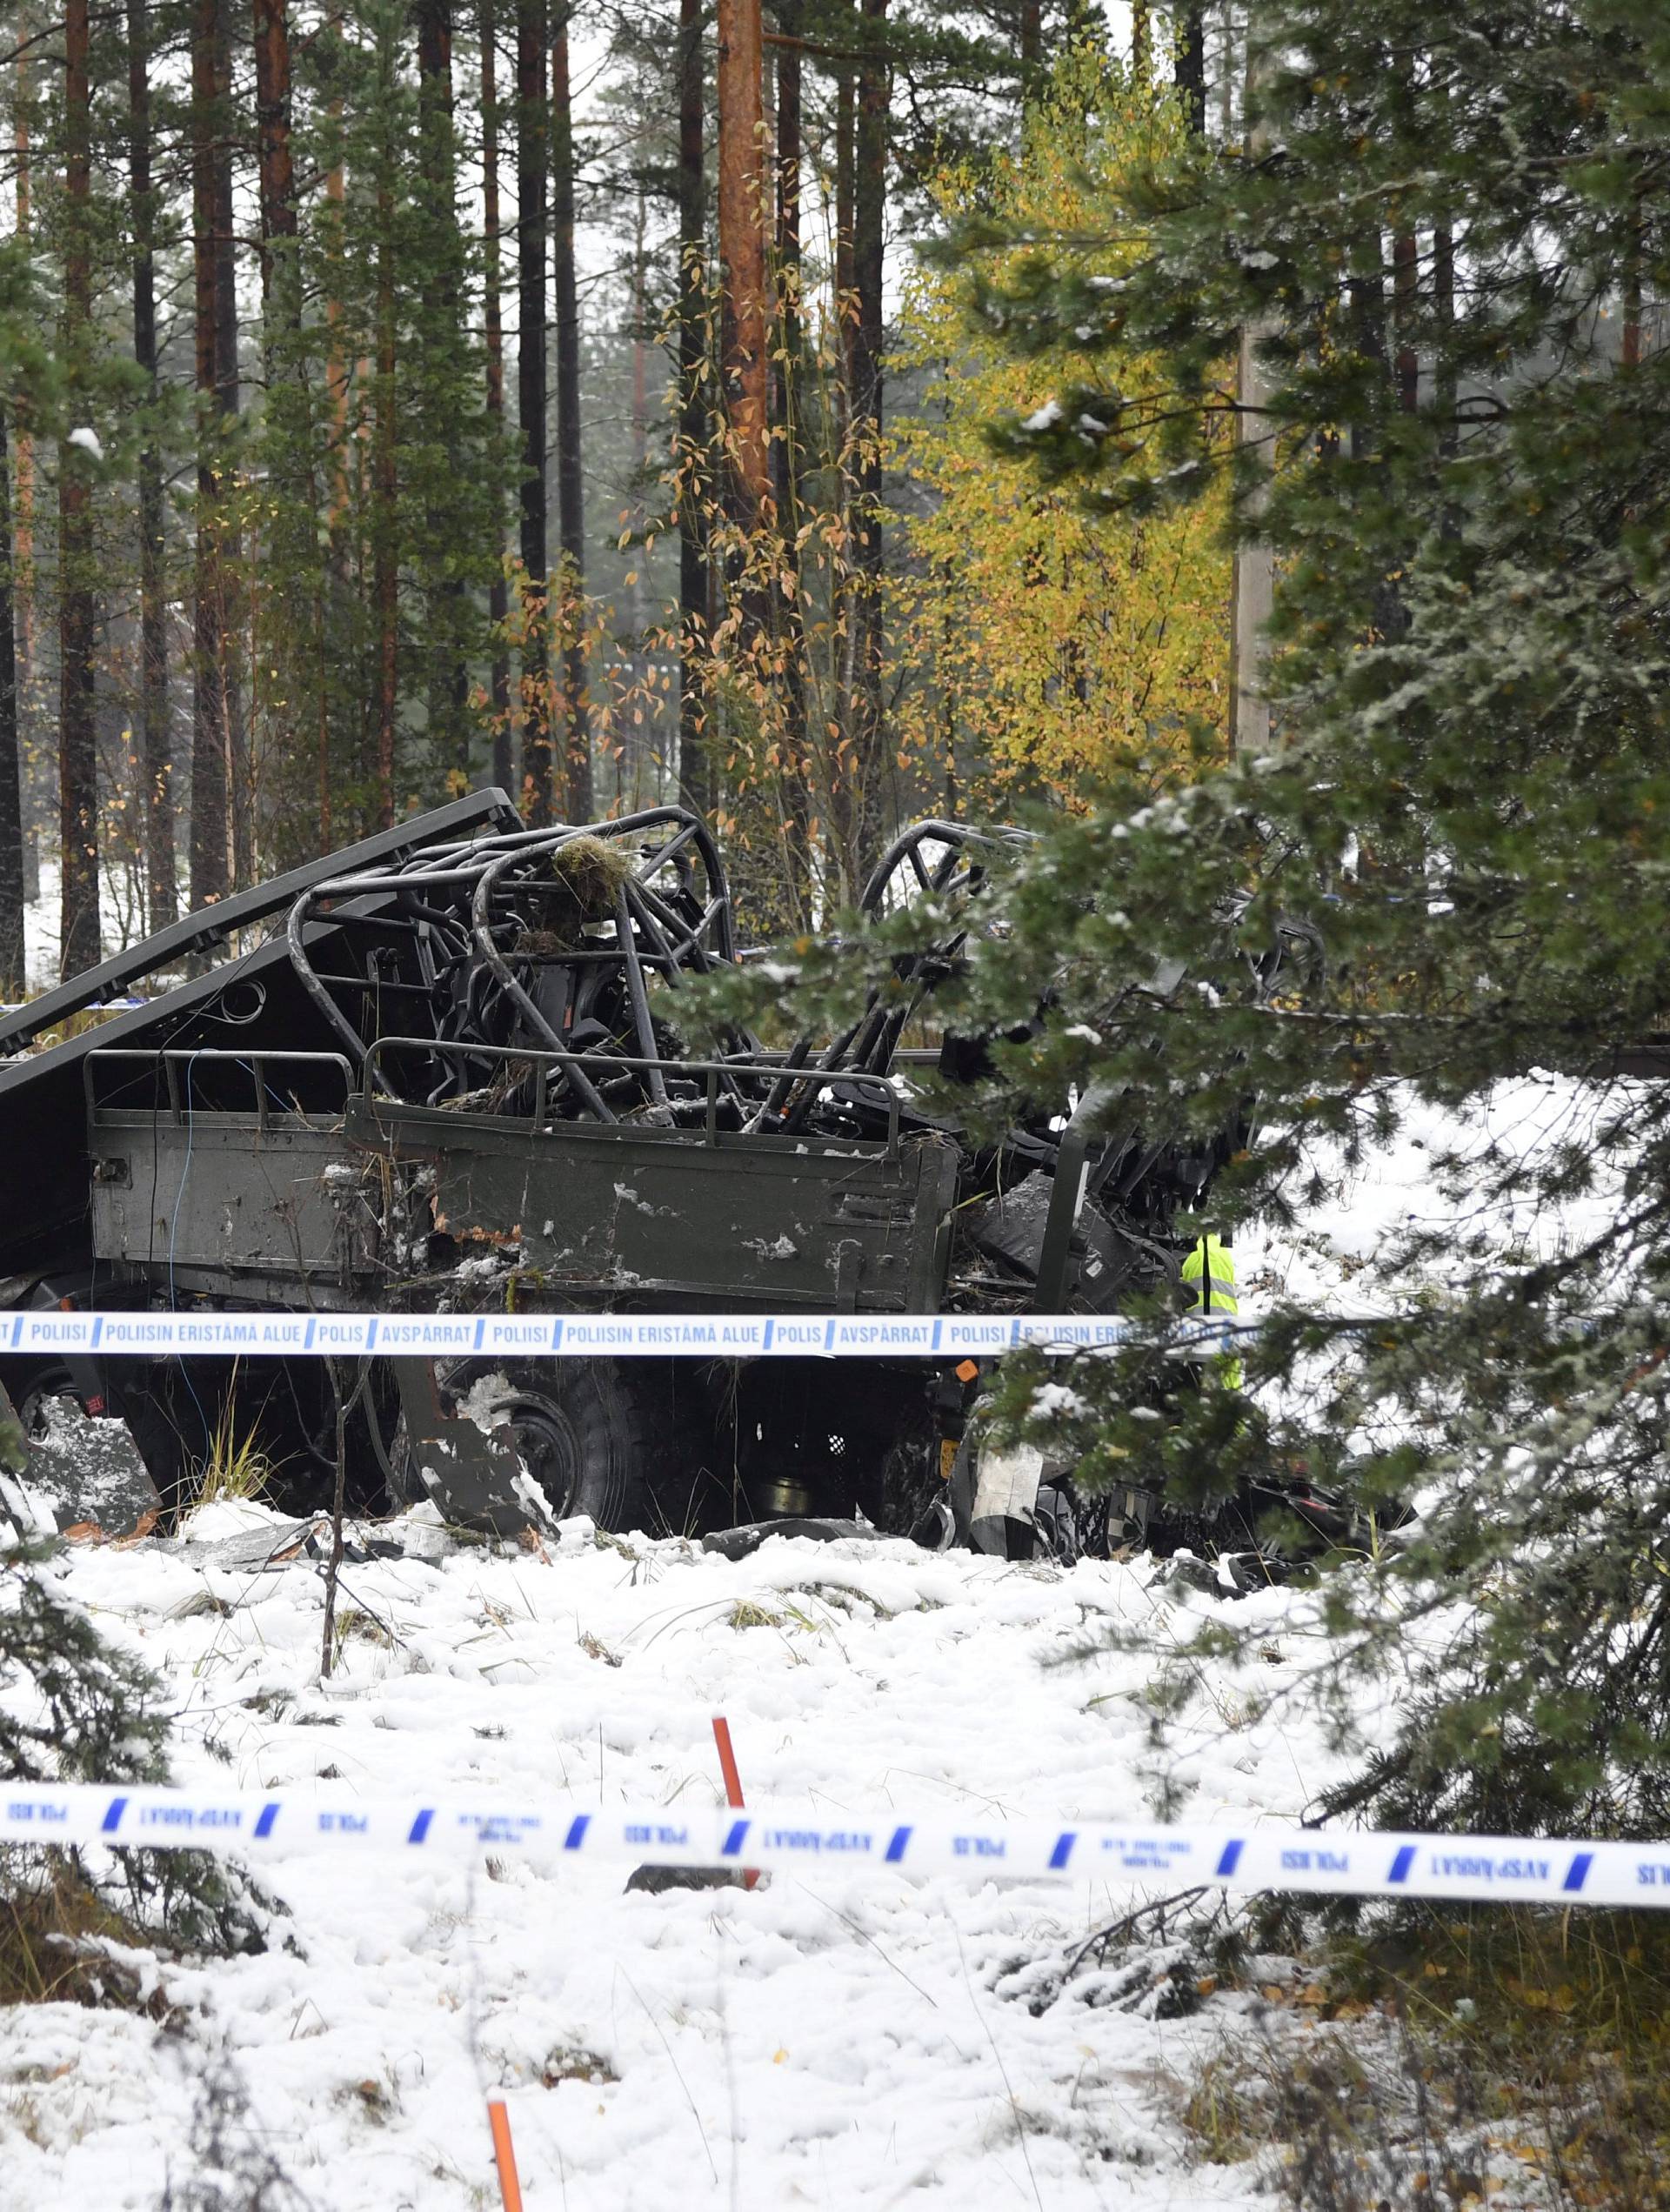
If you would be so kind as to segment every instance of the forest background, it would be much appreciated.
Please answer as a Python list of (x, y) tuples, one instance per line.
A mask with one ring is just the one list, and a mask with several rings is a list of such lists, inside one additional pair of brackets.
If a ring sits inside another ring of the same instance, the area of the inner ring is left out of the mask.
[[(532, 823), (684, 800), (719, 820), (754, 934), (818, 919), (852, 898), (893, 825), (913, 814), (1070, 806), (1110, 770), (1179, 758), (1226, 715), (1230, 562), (1212, 504), (1162, 518), (1097, 518), (992, 448), (988, 423), (1038, 406), (1039, 373), (968, 321), (962, 284), (913, 247), (971, 214), (1069, 233), (1085, 196), (1191, 136), (1234, 129), (1237, 19), (1191, 8), (1109, 23), (1079, 0), (991, 0), (959, 8), (887, 0), (352, 0), (334, 10), (304, 0), (11, 0), (0, 51), (0, 998), (23, 987), (23, 902), (57, 872), (64, 972), (267, 872), (490, 780), (511, 789)], [(1117, 283), (1122, 249), (1101, 237), (1084, 256), (1092, 278)]]

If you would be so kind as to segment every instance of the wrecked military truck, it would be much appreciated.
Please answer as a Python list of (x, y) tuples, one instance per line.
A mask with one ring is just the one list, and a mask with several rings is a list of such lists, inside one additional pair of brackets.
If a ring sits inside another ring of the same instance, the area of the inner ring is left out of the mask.
[[(703, 820), (668, 805), (579, 827), (527, 830), (498, 791), (461, 800), (205, 911), (0, 1020), (0, 1131), (15, 1173), (0, 1238), (0, 1300), (12, 1307), (410, 1313), (1108, 1312), (1177, 1271), (1173, 1214), (1198, 1201), (1244, 1129), (1193, 1153), (1089, 1130), (1090, 1104), (1039, 1112), (991, 1142), (975, 1140), (918, 1099), (912, 1073), (967, 1061), (966, 1039), (909, 1047), (939, 977), (957, 962), (994, 855), (1021, 836), (927, 820), (898, 838), (863, 894), (867, 914), (926, 892), (959, 915), (958, 934), (897, 969), (907, 990), (874, 1001), (843, 1034), (773, 1051), (739, 1030), (711, 1058), (693, 1055), (679, 1023), (681, 992), (739, 958), (722, 856)], [(1, 1378), (31, 1428), (57, 1400), (124, 1420), (163, 1503), (183, 1503), (229, 1443), (257, 1457), (277, 1503), (311, 1510), (333, 1494), (338, 1395), (352, 1387), (349, 1496), (371, 1512), (432, 1495), (451, 1517), (507, 1532), (540, 1515), (590, 1514), (602, 1528), (688, 1532), (847, 1521), (1025, 1553), (1037, 1501), (998, 1469), (996, 1503), (961, 1442), (978, 1377), (912, 1360), (632, 1359), (438, 1363), (397, 1355), (346, 1379), (323, 1360), (127, 1358), (7, 1364)], [(1071, 1500), (1074, 1548), (1105, 1540), (1106, 1506)], [(78, 1016), (139, 989), (147, 1000), (53, 1042)]]

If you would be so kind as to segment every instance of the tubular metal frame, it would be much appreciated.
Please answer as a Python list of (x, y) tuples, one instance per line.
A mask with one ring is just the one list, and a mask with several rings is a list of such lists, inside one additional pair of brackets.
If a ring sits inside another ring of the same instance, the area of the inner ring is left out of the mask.
[[(524, 1026), (527, 1043), (560, 1055), (560, 1089), (571, 1110), (606, 1123), (619, 1118), (594, 1080), (598, 1069), (640, 1074), (650, 1107), (671, 1113), (666, 1056), (657, 1030), (649, 977), (676, 992), (681, 979), (735, 964), (733, 914), (720, 855), (705, 823), (680, 807), (656, 807), (602, 823), (498, 834), (431, 847), (382, 869), (348, 872), (311, 885), (292, 906), (286, 924), (290, 955), (300, 982), (361, 1067), (381, 1026), (366, 1022), (365, 1004), (386, 995), (429, 1008), (436, 1034), (406, 1046), (418, 1066), (429, 1054), (427, 1104), (470, 1088), (469, 1052), (485, 1063)], [(583, 942), (531, 954), (524, 945), (541, 901), (573, 892), (556, 859), (581, 837), (618, 849), (645, 841), (613, 892), (611, 914), (594, 913), (581, 936), (611, 928), (612, 942)], [(332, 942), (355, 944), (359, 972), (322, 972), (310, 953), (310, 927), (327, 914), (338, 926)], [(616, 1045), (571, 1052), (572, 1029), (607, 999), (611, 981), (621, 987), (606, 1016)], [(529, 972), (536, 966), (564, 971), (561, 1013), (540, 1003)], [(378, 934), (404, 972), (392, 974), (373, 943)], [(384, 1060), (384, 1079), (397, 1091), (401, 1077)], [(357, 993), (361, 1007), (344, 1011), (339, 995)]]

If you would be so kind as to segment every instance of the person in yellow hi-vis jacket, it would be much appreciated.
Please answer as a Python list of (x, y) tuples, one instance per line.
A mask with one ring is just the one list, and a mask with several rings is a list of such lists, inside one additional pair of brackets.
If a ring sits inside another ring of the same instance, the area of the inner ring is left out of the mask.
[[(1221, 1239), (1210, 1233), (1199, 1239), (1191, 1248), (1180, 1269), (1180, 1280), (1186, 1292), (1191, 1293), (1188, 1310), (1191, 1319), (1239, 1316), (1234, 1263), (1230, 1250)], [(1240, 1361), (1226, 1353), (1214, 1359), (1211, 1371), (1226, 1388), (1239, 1389), (1243, 1381)]]

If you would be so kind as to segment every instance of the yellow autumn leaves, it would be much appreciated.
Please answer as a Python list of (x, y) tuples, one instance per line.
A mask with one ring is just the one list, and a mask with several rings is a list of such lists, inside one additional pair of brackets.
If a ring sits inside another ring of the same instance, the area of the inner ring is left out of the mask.
[[(887, 627), (898, 685), (894, 730), (903, 755), (949, 773), (973, 812), (1002, 812), (1029, 797), (1075, 805), (1110, 774), (1144, 766), (1157, 785), (1180, 765), (1190, 720), (1224, 726), (1227, 711), (1230, 577), (1220, 495), (1178, 512), (1141, 520), (1087, 514), (1071, 488), (1048, 490), (1025, 464), (994, 454), (986, 427), (1006, 411), (1026, 418), (1063, 389), (1113, 377), (1128, 390), (1157, 378), (1160, 364), (1064, 354), (1028, 361), (969, 327), (960, 277), (918, 268), (906, 290), (895, 364), (918, 380), (913, 412), (894, 423), (888, 465), (915, 495), (894, 521), (906, 544), (894, 561)], [(1086, 275), (1116, 277), (1132, 264), (1137, 243), (1102, 235), (1121, 175), (1133, 164), (1162, 161), (1185, 128), (1172, 102), (1090, 54), (1070, 57), (1030, 116), (1022, 151), (981, 175), (952, 167), (939, 179), (938, 197), (948, 216), (976, 205), (1036, 235), (1095, 237), (1068, 251)]]

